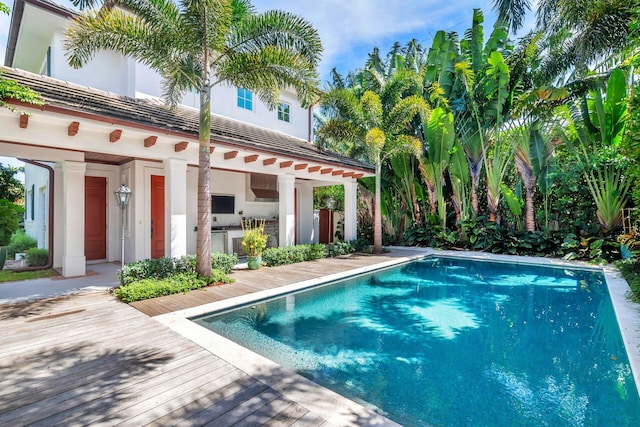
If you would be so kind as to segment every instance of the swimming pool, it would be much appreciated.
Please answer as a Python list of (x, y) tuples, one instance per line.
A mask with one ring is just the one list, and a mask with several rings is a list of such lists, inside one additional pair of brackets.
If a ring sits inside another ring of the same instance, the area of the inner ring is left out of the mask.
[(368, 406), (405, 425), (640, 425), (640, 403), (611, 303), (600, 271), (518, 265), (437, 257), (423, 260), (220, 314), (198, 318), (196, 322), (321, 384)]

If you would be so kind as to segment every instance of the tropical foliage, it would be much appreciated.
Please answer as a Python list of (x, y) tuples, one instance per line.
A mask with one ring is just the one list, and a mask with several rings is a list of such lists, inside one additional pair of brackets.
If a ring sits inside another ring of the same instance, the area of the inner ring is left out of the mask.
[[(475, 9), (470, 27), (463, 36), (443, 31), (437, 32), (429, 49), (414, 40), (403, 46), (394, 43), (385, 58), (376, 47), (364, 67), (343, 77), (335, 71), (322, 96), (317, 144), (376, 165), (376, 181), (361, 179), (361, 194), (374, 193), (381, 216), (373, 210), (374, 223), (382, 222), (384, 241), (509, 253), (560, 256), (584, 259), (613, 259), (620, 256), (616, 236), (621, 233), (623, 209), (637, 206), (640, 190), (639, 111), (636, 69), (639, 55), (638, 2), (617, 0), (565, 2), (551, 0), (538, 3), (536, 29), (515, 42), (509, 36), (521, 27), (532, 3), (526, 0), (497, 0), (494, 5), (500, 17), (486, 38), (482, 11)], [(420, 142), (418, 153), (388, 153), (386, 145), (389, 140)], [(628, 210), (627, 224), (637, 221), (637, 210)], [(397, 106), (404, 106), (402, 120), (395, 114)]]
[(6, 199), (12, 202), (16, 202), (20, 200), (24, 197), (24, 185), (20, 180), (16, 178), (17, 174), (24, 171), (24, 167), (17, 167), (0, 163), (0, 199)]

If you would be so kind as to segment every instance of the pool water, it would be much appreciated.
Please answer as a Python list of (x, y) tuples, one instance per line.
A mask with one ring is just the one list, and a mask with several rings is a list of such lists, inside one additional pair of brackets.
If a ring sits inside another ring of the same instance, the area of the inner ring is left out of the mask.
[(400, 424), (416, 426), (640, 426), (640, 401), (602, 272), (438, 257), (426, 259), (223, 313), (197, 318), (196, 322), (318, 383), (377, 411)]

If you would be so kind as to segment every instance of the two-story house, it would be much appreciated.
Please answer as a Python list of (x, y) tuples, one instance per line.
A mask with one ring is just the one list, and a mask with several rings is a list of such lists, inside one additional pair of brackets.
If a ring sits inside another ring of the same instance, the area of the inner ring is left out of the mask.
[[(63, 54), (64, 30), (77, 12), (44, 0), (15, 0), (4, 68), (0, 68), (4, 78), (11, 78), (41, 93), (47, 103), (42, 107), (16, 104), (21, 112), (0, 109), (0, 155), (20, 158), (26, 162), (26, 229), (53, 253), (52, 263), (66, 276), (85, 275), (86, 263), (121, 260), (121, 214), (113, 194), (122, 183), (132, 189), (132, 199), (125, 213), (125, 261), (196, 253), (196, 236), (198, 117), (196, 94), (187, 95), (178, 109), (170, 110), (160, 99), (160, 79), (155, 73), (132, 60), (112, 52), (102, 52), (89, 64), (78, 71), (69, 67)], [(356, 200), (357, 178), (374, 174), (371, 166), (317, 148), (311, 144), (311, 111), (301, 107), (294, 93), (284, 91), (279, 109), (271, 111), (245, 88), (217, 86), (213, 93), (211, 177), (212, 229), (215, 250), (237, 252), (242, 233), (238, 228), (242, 216), (270, 219), (271, 243), (281, 246), (319, 241), (314, 221), (313, 187), (340, 184), (345, 187), (344, 238), (356, 238)]]

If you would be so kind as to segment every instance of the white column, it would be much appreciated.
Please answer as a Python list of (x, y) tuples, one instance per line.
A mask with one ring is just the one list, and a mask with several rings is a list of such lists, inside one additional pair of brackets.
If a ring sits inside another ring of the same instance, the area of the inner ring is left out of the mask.
[(288, 175), (279, 175), (278, 178), (279, 204), (279, 246), (289, 246), (294, 245), (295, 241), (295, 177)]
[(298, 193), (298, 211), (297, 222), (299, 243), (304, 244), (314, 243), (314, 236), (317, 243), (317, 238), (314, 234), (314, 221), (313, 198), (313, 186), (307, 182), (301, 182), (297, 185)]
[(344, 184), (344, 237), (345, 241), (355, 240), (357, 237), (357, 180), (352, 182), (348, 182)]
[(178, 159), (164, 159), (165, 183), (165, 204), (169, 208), (166, 210), (169, 221), (165, 221), (165, 236), (169, 236), (169, 256), (174, 257), (178, 257), (186, 255), (187, 240), (187, 220), (186, 216), (187, 208), (187, 164), (186, 160)]
[(56, 162), (54, 170), (54, 193), (53, 197), (54, 221), (53, 228), (54, 226), (53, 247), (54, 254), (53, 261), (53, 267), (62, 270), (65, 241), (64, 230), (64, 223), (63, 221), (65, 208), (61, 202), (64, 198), (63, 194), (64, 180), (63, 162)]
[(62, 195), (63, 210), (62, 215), (63, 235), (61, 236), (63, 240), (62, 275), (66, 277), (81, 276), (85, 275), (86, 271), (86, 263), (84, 251), (85, 229), (85, 177), (86, 163), (82, 162), (66, 161), (62, 165), (63, 178)]

